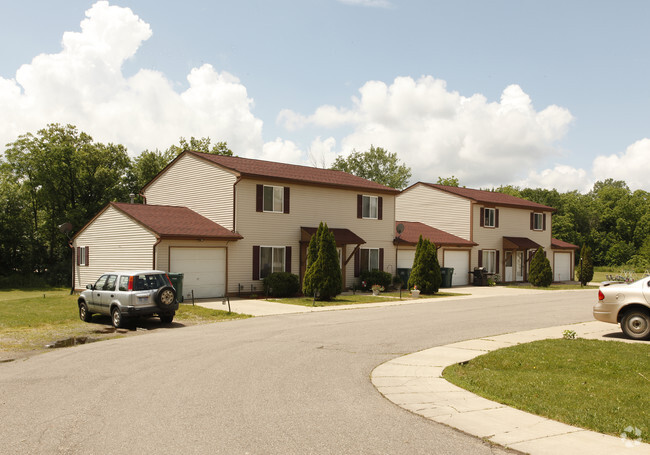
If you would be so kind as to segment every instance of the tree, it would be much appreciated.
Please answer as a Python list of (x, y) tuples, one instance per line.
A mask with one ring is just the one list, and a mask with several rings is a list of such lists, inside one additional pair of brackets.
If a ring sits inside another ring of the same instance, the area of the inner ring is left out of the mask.
[(415, 258), (408, 283), (409, 288), (417, 287), (423, 294), (432, 294), (439, 291), (442, 280), (441, 272), (437, 256), (437, 251), (434, 244), (420, 236), (416, 248)]
[[(320, 222), (319, 229), (310, 241), (310, 250), (312, 241), (318, 242), (318, 249), (316, 260), (309, 264), (303, 280), (303, 293), (312, 297), (317, 292), (317, 300), (328, 301), (332, 299), (342, 291), (342, 279), (335, 239), (333, 233), (329, 229), (326, 223)], [(308, 250), (308, 261), (313, 259), (313, 252)], [(319, 237), (315, 241), (314, 237)]]
[(588, 245), (583, 245), (580, 255), (580, 263), (578, 267), (578, 280), (583, 286), (592, 280), (593, 276), (593, 265), (591, 255), (591, 250)]
[(411, 169), (405, 165), (400, 163), (399, 159), (395, 153), (391, 153), (380, 147), (375, 147), (371, 145), (370, 150), (366, 152), (357, 152), (355, 149), (347, 158), (337, 157), (332, 166), (332, 169), (339, 170), (397, 189), (402, 189), (406, 187), (411, 177)]
[(533, 286), (540, 287), (548, 287), (552, 283), (553, 277), (550, 263), (542, 247), (539, 247), (534, 255), (530, 265), (529, 281)]
[(452, 175), (453, 176), (445, 178), (441, 177), (438, 177), (437, 184), (442, 185), (455, 187), (459, 187), (459, 179)]
[(171, 153), (174, 157), (186, 150), (190, 150), (198, 152), (229, 156), (233, 156), (233, 152), (228, 147), (226, 142), (218, 142), (212, 146), (210, 137), (204, 137), (197, 139), (193, 137), (190, 138), (189, 142), (184, 138), (182, 136), (179, 140), (179, 145), (173, 145), (168, 149), (166, 153)]

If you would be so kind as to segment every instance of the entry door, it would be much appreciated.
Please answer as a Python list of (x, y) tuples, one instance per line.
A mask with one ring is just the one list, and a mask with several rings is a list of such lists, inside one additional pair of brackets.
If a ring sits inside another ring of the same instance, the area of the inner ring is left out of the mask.
[(524, 281), (524, 272), (525, 266), (524, 255), (524, 251), (517, 251), (515, 254), (515, 281)]
[(505, 275), (504, 280), (507, 282), (511, 282), (515, 280), (513, 280), (514, 270), (513, 264), (514, 260), (513, 253), (510, 251), (506, 251), (505, 254)]

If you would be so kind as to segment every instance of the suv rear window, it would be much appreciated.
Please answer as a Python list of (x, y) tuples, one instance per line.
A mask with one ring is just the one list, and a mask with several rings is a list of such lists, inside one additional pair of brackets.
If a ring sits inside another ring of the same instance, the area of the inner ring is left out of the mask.
[(149, 290), (153, 290), (158, 289), (169, 284), (165, 276), (161, 274), (142, 274), (140, 275), (135, 275), (133, 278), (133, 290), (136, 291)]

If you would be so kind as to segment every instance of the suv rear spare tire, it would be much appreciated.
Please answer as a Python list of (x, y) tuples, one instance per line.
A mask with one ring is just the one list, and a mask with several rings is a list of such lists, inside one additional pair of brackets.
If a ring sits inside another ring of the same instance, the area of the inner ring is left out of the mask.
[(169, 286), (164, 286), (159, 288), (155, 295), (154, 299), (157, 305), (162, 309), (166, 309), (171, 308), (174, 304), (176, 300), (176, 293), (173, 287)]

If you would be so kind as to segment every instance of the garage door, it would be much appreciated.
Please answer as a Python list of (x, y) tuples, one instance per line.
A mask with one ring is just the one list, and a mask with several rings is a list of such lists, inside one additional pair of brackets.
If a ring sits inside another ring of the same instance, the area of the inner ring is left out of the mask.
[(190, 298), (193, 289), (195, 298), (206, 298), (221, 297), (225, 295), (226, 287), (226, 248), (179, 248), (171, 247), (170, 252), (170, 271), (174, 273), (184, 273), (183, 292), (185, 299)]
[(448, 267), (455, 268), (452, 277), (452, 286), (468, 285), (469, 281), (469, 251), (451, 251), (445, 250), (443, 258), (444, 263), (444, 267)]
[(567, 281), (571, 280), (571, 253), (554, 253), (554, 281), (558, 282), (561, 281)]
[(403, 268), (410, 269), (412, 268), (415, 255), (415, 250), (398, 250), (397, 255), (397, 268)]

